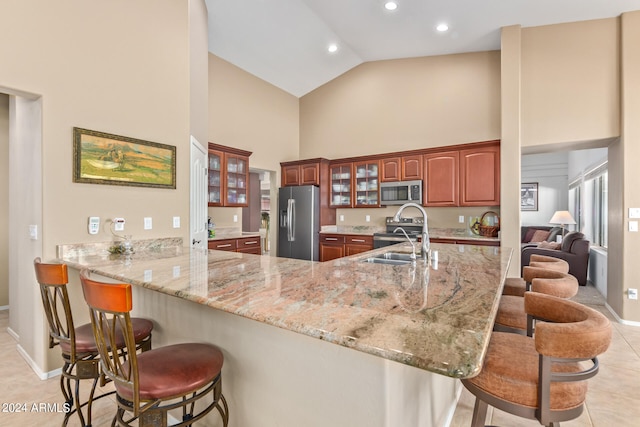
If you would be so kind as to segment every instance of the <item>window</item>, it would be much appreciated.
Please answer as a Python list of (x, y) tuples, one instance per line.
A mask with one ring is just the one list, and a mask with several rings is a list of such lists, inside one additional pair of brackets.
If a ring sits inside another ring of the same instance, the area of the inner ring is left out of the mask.
[(569, 185), (569, 209), (576, 221), (576, 229), (584, 233), (586, 238), (594, 245), (607, 248), (608, 242), (607, 222), (608, 202), (608, 177), (607, 162), (604, 163), (588, 171)]

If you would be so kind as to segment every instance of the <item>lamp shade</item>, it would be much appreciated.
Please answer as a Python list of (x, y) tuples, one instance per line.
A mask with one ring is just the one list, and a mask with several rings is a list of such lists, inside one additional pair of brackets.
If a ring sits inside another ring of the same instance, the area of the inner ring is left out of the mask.
[(552, 217), (549, 222), (551, 224), (568, 225), (572, 225), (576, 224), (576, 223), (569, 211), (556, 211)]

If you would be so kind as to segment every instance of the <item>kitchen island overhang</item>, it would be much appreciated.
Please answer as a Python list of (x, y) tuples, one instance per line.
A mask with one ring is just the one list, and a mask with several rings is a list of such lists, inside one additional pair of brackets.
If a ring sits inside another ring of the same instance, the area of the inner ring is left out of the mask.
[[(127, 259), (97, 253), (89, 256), (81, 251), (61, 252), (61, 259), (76, 269), (85, 268), (102, 276), (134, 284), (136, 315), (149, 316), (157, 320), (162, 343), (197, 337), (221, 345), (230, 361), (225, 366), (232, 377), (248, 368), (253, 372), (271, 372), (271, 379), (241, 381), (243, 374), (232, 380), (231, 391), (240, 406), (253, 395), (252, 387), (269, 388), (271, 383), (279, 384), (289, 370), (315, 384), (313, 392), (321, 402), (343, 380), (342, 391), (349, 390), (347, 379), (351, 376), (361, 378), (367, 385), (371, 376), (383, 378), (384, 384), (369, 385), (363, 400), (387, 407), (374, 417), (379, 423), (370, 425), (392, 426), (399, 417), (415, 417), (433, 422), (442, 422), (442, 411), (450, 412), (456, 401), (450, 394), (460, 390), (457, 382), (437, 377), (463, 378), (475, 375), (481, 367), (512, 250), (495, 247), (434, 244), (432, 249), (438, 251), (438, 261), (427, 268), (422, 264), (393, 266), (361, 262), (366, 256), (391, 250), (410, 251), (410, 245), (398, 245), (324, 263), (216, 251), (202, 252), (179, 248), (164, 248), (151, 251), (139, 251)], [(447, 401), (421, 415), (425, 408), (421, 393), (416, 391), (408, 398), (405, 390), (413, 380), (417, 389), (428, 389), (438, 382), (438, 392)], [(278, 359), (288, 361), (286, 366), (274, 367), (265, 359), (245, 353), (258, 351), (268, 345)], [(186, 310), (198, 313), (208, 324), (188, 325), (175, 321), (187, 315)], [(373, 359), (326, 347), (323, 340), (378, 357)], [(295, 400), (300, 391), (288, 378), (290, 390), (285, 392), (281, 383), (274, 396), (288, 395)], [(259, 322), (261, 326), (233, 319), (220, 313), (237, 315)], [(197, 311), (193, 306), (164, 296), (175, 297), (197, 303)], [(351, 359), (347, 374), (336, 366)], [(408, 412), (405, 406), (416, 399), (423, 401)], [(269, 329), (267, 325), (293, 332), (295, 336)], [(251, 415), (242, 412), (239, 418), (250, 424)], [(248, 329), (259, 329), (258, 336), (243, 333)], [(296, 339), (295, 334), (303, 334), (316, 340)], [(382, 396), (373, 391), (376, 387), (387, 388)], [(300, 370), (309, 365), (311, 370), (304, 374)], [(264, 342), (265, 334), (274, 336)], [(335, 379), (334, 372), (343, 372)], [(440, 374), (434, 378), (429, 372)]]

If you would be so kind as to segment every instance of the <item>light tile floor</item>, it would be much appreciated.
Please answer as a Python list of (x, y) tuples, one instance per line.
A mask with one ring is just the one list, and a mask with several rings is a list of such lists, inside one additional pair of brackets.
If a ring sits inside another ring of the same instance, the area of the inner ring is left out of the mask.
[[(591, 286), (581, 287), (576, 300), (600, 310), (610, 318), (614, 327), (612, 344), (607, 352), (600, 357), (601, 366), (599, 374), (590, 381), (586, 409), (578, 419), (562, 423), (563, 427), (628, 427), (640, 425), (640, 328), (617, 323), (604, 306), (604, 298)], [(60, 404), (59, 377), (40, 381), (16, 350), (16, 342), (7, 332), (9, 311), (0, 311), (0, 405), (0, 426), (36, 427), (61, 425), (63, 414), (54, 412), (37, 412), (32, 410), (34, 403)], [(110, 426), (115, 406), (112, 395), (96, 401), (93, 411), (93, 427)], [(495, 426), (512, 427), (540, 426), (537, 421), (520, 419), (490, 407), (487, 423)], [(474, 403), (472, 395), (464, 389), (450, 427), (469, 427)], [(27, 405), (27, 412), (11, 412), (11, 404)], [(78, 419), (75, 415), (70, 418), (69, 426), (80, 426)], [(113, 386), (107, 385), (107, 392)], [(85, 385), (82, 392), (88, 391)]]

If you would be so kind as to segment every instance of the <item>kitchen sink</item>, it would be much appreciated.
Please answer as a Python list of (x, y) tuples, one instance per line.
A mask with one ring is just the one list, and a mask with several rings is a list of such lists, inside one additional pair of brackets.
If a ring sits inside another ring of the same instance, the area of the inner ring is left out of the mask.
[(381, 264), (396, 265), (403, 265), (412, 263), (414, 260), (411, 259), (411, 254), (404, 253), (390, 252), (385, 253), (363, 259), (362, 262), (375, 263)]

